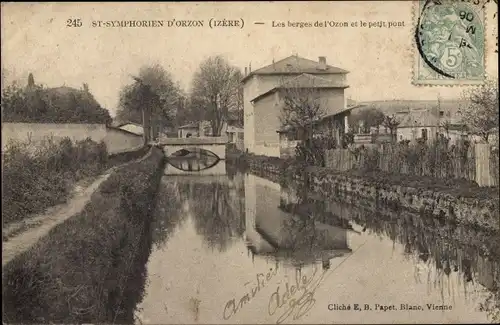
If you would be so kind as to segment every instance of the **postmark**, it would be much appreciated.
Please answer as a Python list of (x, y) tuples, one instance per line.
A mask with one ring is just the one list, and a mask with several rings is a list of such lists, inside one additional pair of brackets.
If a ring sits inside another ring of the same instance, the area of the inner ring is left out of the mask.
[(448, 0), (420, 0), (416, 3), (415, 28), (414, 41), (416, 49), (413, 83), (423, 85), (449, 85), (482, 84), (485, 79), (485, 13), (481, 8), (475, 7), (467, 2)]

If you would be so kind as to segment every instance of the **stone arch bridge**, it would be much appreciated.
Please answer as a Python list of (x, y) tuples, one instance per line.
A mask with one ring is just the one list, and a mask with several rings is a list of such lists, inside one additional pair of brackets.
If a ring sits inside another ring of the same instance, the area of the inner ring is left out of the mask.
[(184, 149), (190, 151), (190, 150), (199, 149), (205, 150), (214, 154), (221, 160), (225, 160), (226, 156), (226, 145), (228, 141), (227, 137), (223, 136), (221, 137), (201, 137), (179, 138), (161, 138), (153, 144), (162, 148), (166, 156), (168, 157), (174, 153)]

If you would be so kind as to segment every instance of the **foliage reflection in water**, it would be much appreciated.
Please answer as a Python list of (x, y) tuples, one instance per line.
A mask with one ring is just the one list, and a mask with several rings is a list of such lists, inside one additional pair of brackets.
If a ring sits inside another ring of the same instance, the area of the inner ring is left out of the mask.
[[(347, 198), (331, 201), (317, 197), (304, 186), (295, 182), (284, 182), (280, 185), (251, 175), (245, 175), (227, 164), (225, 176), (164, 176), (155, 213), (156, 217), (152, 232), (154, 247), (148, 263), (148, 278), (151, 283), (146, 290), (141, 321), (153, 323), (204, 321), (202, 315), (190, 320), (183, 314), (175, 314), (172, 310), (184, 306), (179, 305), (183, 295), (194, 294), (185, 300), (200, 300), (199, 310), (207, 310), (207, 305), (219, 303), (206, 317), (218, 323), (219, 308), (232, 297), (239, 299), (234, 287), (242, 287), (245, 282), (242, 278), (255, 278), (258, 269), (252, 270), (263, 262), (278, 266), (282, 269), (300, 270), (319, 263), (324, 272), (353, 254), (354, 248), (349, 238), (356, 236), (380, 237), (380, 241), (393, 241), (393, 251), (401, 245), (402, 252), (413, 265), (413, 286), (426, 286), (429, 293), (436, 292), (444, 299), (458, 299), (462, 291), (473, 297), (474, 290), (489, 289), (490, 297), (481, 307), (490, 312), (493, 321), (498, 307), (499, 259), (499, 243), (495, 234), (487, 234), (404, 212), (396, 212), (374, 204), (354, 204)], [(169, 311), (155, 319), (154, 304), (163, 299)], [(210, 281), (214, 275), (209, 275), (214, 266), (224, 282), (232, 285), (219, 287)], [(250, 255), (252, 264), (247, 264), (242, 253), (246, 250)], [(243, 307), (249, 310), (259, 302), (251, 300)], [(167, 291), (158, 291), (161, 283), (170, 283)], [(320, 286), (330, 286), (333, 280), (330, 276)], [(352, 274), (356, 274), (358, 269), (352, 269)], [(376, 256), (382, 252), (372, 251)], [(197, 241), (203, 246), (198, 249)], [(179, 266), (183, 273), (176, 271)]]

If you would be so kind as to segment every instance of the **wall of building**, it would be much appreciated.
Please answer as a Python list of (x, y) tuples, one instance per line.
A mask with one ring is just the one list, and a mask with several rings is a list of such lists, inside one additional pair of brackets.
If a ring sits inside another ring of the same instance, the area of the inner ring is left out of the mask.
[[(263, 119), (256, 120), (255, 107), (250, 101), (259, 95), (264, 93), (272, 89), (280, 84), (298, 76), (262, 75), (255, 75), (245, 82), (244, 89), (244, 142), (245, 148), (252, 152), (256, 153), (254, 147), (259, 145), (264, 152), (268, 149), (262, 144), (259, 144), (256, 138), (261, 132), (259, 121)], [(341, 110), (345, 108), (345, 102), (344, 89), (330, 89), (321, 91), (321, 100), (326, 106), (329, 114), (337, 113)], [(340, 86), (346, 85), (346, 75), (336, 74), (329, 75), (325, 74), (317, 76), (329, 80)], [(273, 141), (273, 145), (278, 142), (277, 136)], [(265, 124), (275, 124), (275, 120)], [(275, 132), (279, 128), (275, 128)]]
[(438, 127), (399, 127), (396, 132), (397, 136), (397, 141), (407, 140), (414, 141), (422, 136), (422, 129), (423, 129), (427, 130), (427, 136), (430, 141), (436, 137), (436, 132), (438, 132)]
[(279, 136), (277, 132), (281, 128), (280, 120), (281, 108), (278, 95), (279, 94), (275, 93), (263, 98), (254, 104), (255, 120), (255, 124), (256, 128), (255, 133), (255, 145), (272, 145), (279, 144)]
[(84, 140), (89, 137), (94, 141), (99, 142), (103, 140), (106, 136), (106, 126), (103, 124), (68, 124), (46, 123), (2, 123), (2, 133), (1, 137), (2, 143), (2, 149), (12, 141), (21, 142), (30, 142), (34, 145), (48, 139), (51, 139), (56, 142), (59, 142), (66, 137), (68, 137), (73, 141)]
[(345, 102), (344, 89), (320, 89), (320, 101), (323, 106), (327, 115), (337, 114), (345, 109)]
[(258, 125), (255, 120), (254, 106), (251, 102), (254, 98), (274, 88), (283, 82), (296, 77), (296, 76), (265, 75), (264, 75), (255, 75), (245, 82), (244, 89), (244, 140), (245, 148), (250, 152), (255, 152), (253, 148), (256, 145), (255, 140), (256, 130), (255, 126)]
[(328, 80), (334, 84), (336, 86), (340, 87), (347, 86), (347, 75), (345, 74), (319, 74), (317, 76)]
[(143, 141), (144, 141), (142, 136), (136, 135), (122, 131), (111, 128), (108, 128), (105, 138), (103, 139), (106, 145), (108, 153), (112, 154), (124, 152), (139, 148), (143, 145)]

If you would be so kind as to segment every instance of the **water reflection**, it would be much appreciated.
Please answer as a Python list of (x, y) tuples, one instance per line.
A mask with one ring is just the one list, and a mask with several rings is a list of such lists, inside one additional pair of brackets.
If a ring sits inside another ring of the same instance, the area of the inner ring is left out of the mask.
[[(463, 286), (463, 290), (466, 296), (469, 290), (488, 290), (488, 300), (479, 304), (479, 309), (488, 311), (493, 320), (500, 321), (500, 241), (497, 233), (486, 233), (478, 229), (466, 228), (441, 220), (437, 220), (429, 216), (415, 214), (403, 211), (394, 211), (377, 203), (356, 204), (351, 197), (339, 197), (335, 200), (328, 201), (304, 189), (301, 184), (289, 183), (282, 187), (282, 191), (295, 193), (295, 202), (306, 202), (306, 205), (302, 204), (302, 210), (312, 206), (313, 213), (329, 220), (345, 220), (340, 222), (345, 225), (346, 220), (351, 220), (362, 228), (362, 232), (366, 231), (381, 238), (389, 238), (395, 243), (403, 244), (405, 257), (414, 263), (414, 276), (417, 283), (426, 283), (429, 290), (435, 289), (440, 291), (442, 297), (446, 294), (453, 298), (458, 289), (453, 287), (450, 277), (454, 275), (458, 276), (458, 284)], [(296, 208), (296, 213), (301, 208)]]
[(198, 148), (192, 148), (188, 150), (184, 149), (180, 150), (168, 156), (168, 161), (166, 173), (169, 175), (199, 174), (203, 171), (203, 175), (225, 175), (225, 163), (220, 160), (219, 157), (210, 151)]
[(244, 230), (244, 219), (241, 218), (244, 205), (244, 193), (243, 178), (241, 174), (228, 176), (225, 172), (225, 162), (219, 162), (214, 168), (223, 175), (216, 176), (211, 174), (204, 174), (177, 176), (171, 175), (163, 180), (159, 203), (156, 209), (160, 226), (155, 233), (158, 239), (154, 243), (160, 245), (168, 239), (168, 235), (173, 231), (172, 226), (179, 226), (181, 221), (191, 218), (197, 233), (202, 236), (209, 248), (224, 251), (233, 239), (240, 238)]
[(246, 175), (245, 182), (248, 194), (246, 198), (246, 236), (247, 244), (253, 254), (260, 256), (272, 257), (284, 263), (299, 267), (321, 261), (323, 268), (330, 268), (330, 259), (342, 256), (351, 252), (347, 242), (347, 231), (343, 223), (333, 220), (329, 220), (330, 224), (326, 223), (322, 215), (315, 213), (315, 209), (303, 200), (296, 200), (292, 193), (281, 190), (277, 184), (260, 180), (257, 184), (253, 175)]
[[(312, 194), (306, 186), (295, 183), (278, 183), (240, 172), (229, 165), (223, 167), (216, 165), (224, 174), (173, 175), (164, 176), (155, 210), (155, 221), (152, 232), (154, 247), (148, 262), (148, 284), (139, 315), (141, 323), (220, 323), (226, 320), (230, 322), (276, 322), (274, 316), (265, 313), (269, 299), (277, 289), (294, 280), (296, 270), (328, 269), (336, 275), (324, 279), (315, 294), (318, 303), (301, 321), (314, 322), (361, 322), (363, 313), (337, 314), (324, 314), (327, 303), (364, 303), (381, 302), (392, 303), (419, 302), (423, 304), (447, 301), (446, 295), (453, 301), (454, 311), (441, 315), (435, 313), (368, 315), (373, 322), (401, 321), (408, 322), (417, 319), (428, 322), (485, 321), (484, 314), (475, 310), (476, 303), (455, 299), (463, 293), (470, 296), (472, 291), (487, 287), (491, 293), (490, 305), (498, 304), (499, 264), (499, 238), (478, 231), (441, 223), (419, 216), (389, 210), (375, 204), (354, 204), (346, 199), (334, 201), (325, 200)], [(233, 298), (238, 307), (231, 319), (222, 318), (224, 308)], [(261, 287), (258, 281), (270, 271), (274, 275)], [(245, 300), (246, 294), (259, 291), (258, 298)], [(361, 251), (356, 250), (367, 241), (371, 242)], [(380, 290), (391, 294), (380, 296)]]

